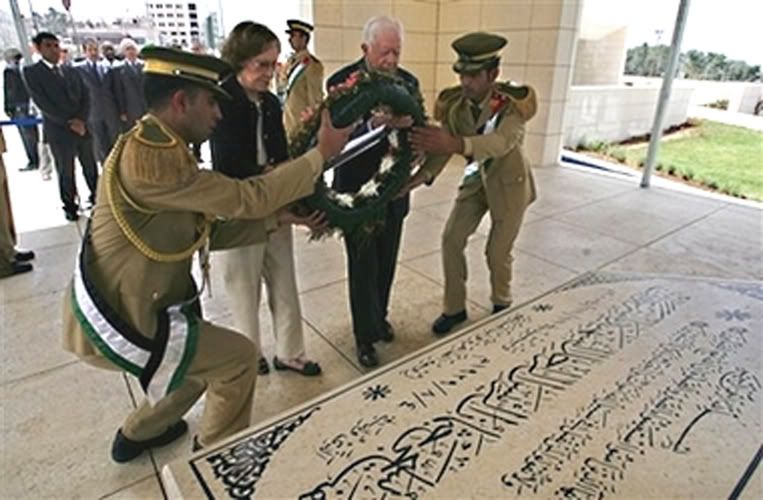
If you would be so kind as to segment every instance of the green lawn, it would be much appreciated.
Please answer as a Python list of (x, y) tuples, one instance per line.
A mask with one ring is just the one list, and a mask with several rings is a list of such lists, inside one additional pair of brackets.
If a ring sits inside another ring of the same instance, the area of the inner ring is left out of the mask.
[[(661, 171), (727, 194), (763, 201), (763, 132), (760, 132), (710, 121), (699, 121), (697, 127), (685, 130), (673, 136), (663, 139), (657, 156), (657, 169)], [(613, 145), (605, 148), (605, 154), (635, 167), (643, 163), (647, 153), (648, 143), (631, 145)]]

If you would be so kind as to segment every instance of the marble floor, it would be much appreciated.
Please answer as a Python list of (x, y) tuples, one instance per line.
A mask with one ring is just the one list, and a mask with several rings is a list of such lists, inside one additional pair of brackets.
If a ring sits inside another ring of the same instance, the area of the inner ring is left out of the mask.
[[(0, 498), (161, 498), (165, 491), (160, 472), (165, 464), (190, 454), (190, 437), (124, 465), (114, 465), (109, 458), (111, 440), (124, 415), (140, 397), (140, 389), (133, 379), (83, 365), (60, 348), (60, 293), (70, 277), (79, 237), (77, 224), (60, 225), (53, 186), (13, 170), (10, 181), (14, 206), (21, 231), (21, 246), (36, 250), (35, 272), (0, 281)], [(539, 199), (529, 208), (515, 251), (513, 293), (518, 307), (591, 271), (614, 271), (696, 276), (763, 281), (763, 210), (758, 206), (658, 182), (649, 190), (639, 189), (638, 178), (565, 166), (535, 170)], [(323, 364), (325, 375), (310, 381), (290, 373), (273, 373), (257, 380), (253, 425), (365, 375), (356, 361), (350, 328), (343, 249), (340, 241), (308, 242), (306, 234), (298, 231), (296, 249), (299, 285), (308, 353)], [(428, 329), (439, 312), (443, 283), (438, 242), (460, 175), (460, 167), (452, 164), (434, 186), (416, 191), (406, 225), (389, 317), (397, 332), (396, 341), (379, 349), (383, 366), (437, 341)], [(487, 317), (490, 306), (487, 273), (483, 255), (488, 225), (483, 223), (468, 245), (470, 324)], [(204, 299), (207, 316), (229, 326), (232, 322), (220, 280), (213, 280), (214, 297)], [(273, 355), (269, 317), (263, 309), (263, 337), (267, 354)], [(188, 415), (192, 435), (198, 425), (199, 405)]]

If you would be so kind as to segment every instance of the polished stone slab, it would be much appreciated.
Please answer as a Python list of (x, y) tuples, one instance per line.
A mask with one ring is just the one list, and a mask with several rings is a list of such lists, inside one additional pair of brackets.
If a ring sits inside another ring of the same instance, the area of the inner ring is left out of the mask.
[(728, 497), (740, 484), (745, 498), (763, 497), (754, 461), (761, 448), (761, 333), (763, 329), (763, 283), (626, 273), (589, 273), (556, 290), (522, 306), (491, 317), (244, 432), (223, 443), (173, 463), (163, 470), (165, 485), (171, 498), (369, 498), (601, 497)]

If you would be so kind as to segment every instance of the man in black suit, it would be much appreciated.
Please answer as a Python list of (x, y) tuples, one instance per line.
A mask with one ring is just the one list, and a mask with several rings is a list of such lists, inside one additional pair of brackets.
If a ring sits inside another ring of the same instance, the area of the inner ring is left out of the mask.
[(90, 191), (90, 203), (94, 205), (98, 175), (97, 167), (93, 154), (92, 139), (86, 124), (90, 103), (87, 90), (77, 71), (69, 67), (59, 65), (60, 54), (59, 41), (55, 35), (47, 32), (41, 32), (34, 37), (33, 42), (42, 58), (38, 63), (25, 67), (24, 78), (32, 99), (43, 114), (43, 130), (51, 149), (58, 175), (60, 195), (67, 220), (73, 221), (78, 219), (78, 204), (74, 170), (75, 155), (82, 166), (84, 175)]
[[(6, 50), (6, 67), (4, 71), (4, 110), (11, 120), (26, 120), (35, 118), (30, 111), (30, 97), (22, 79), (20, 63), (23, 56), (18, 49), (13, 48)], [(20, 171), (38, 170), (40, 162), (38, 150), (39, 136), (36, 123), (29, 125), (16, 125), (22, 140), (29, 163)]]
[[(354, 334), (356, 340), (358, 359), (363, 366), (370, 367), (377, 366), (379, 362), (373, 343), (380, 340), (388, 342), (393, 340), (394, 332), (387, 318), (390, 293), (394, 277), (404, 218), (409, 210), (409, 199), (407, 195), (390, 202), (386, 208), (384, 226), (371, 235), (362, 239), (344, 236), (348, 265), (350, 301)], [(330, 77), (327, 83), (329, 89), (346, 81), (350, 75), (358, 71), (376, 71), (397, 75), (410, 87), (418, 88), (418, 81), (412, 74), (398, 67), (401, 49), (402, 27), (399, 21), (384, 16), (370, 19), (364, 27), (362, 48), (364, 55), (360, 60), (341, 69)], [(335, 171), (333, 188), (340, 192), (356, 192), (376, 173), (389, 146), (386, 140)], [(373, 126), (381, 123), (369, 114), (361, 126), (367, 131), (370, 121)], [(402, 125), (405, 120), (396, 119), (386, 122), (391, 126)]]
[(106, 59), (101, 60), (98, 46), (95, 40), (89, 39), (84, 44), (86, 60), (74, 64), (81, 77), (89, 93), (90, 99), (90, 110), (87, 122), (88, 128), (93, 135), (96, 160), (102, 164), (107, 156), (121, 131), (121, 127), (117, 107), (117, 84), (111, 62)]
[(143, 63), (138, 57), (138, 47), (134, 40), (126, 38), (120, 42), (119, 51), (125, 59), (116, 66), (117, 88), (117, 97), (119, 109), (119, 116), (123, 129), (129, 129), (146, 113), (146, 107), (143, 92)]

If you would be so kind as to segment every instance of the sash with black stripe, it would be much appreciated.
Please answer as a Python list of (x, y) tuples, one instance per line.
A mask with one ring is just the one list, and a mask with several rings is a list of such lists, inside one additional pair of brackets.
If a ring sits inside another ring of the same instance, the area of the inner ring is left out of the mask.
[(195, 353), (198, 330), (198, 321), (191, 305), (183, 304), (171, 306), (158, 312), (157, 327), (154, 338), (149, 338), (141, 334), (119, 316), (97, 290), (89, 275), (87, 263), (91, 247), (89, 226), (83, 241), (75, 270), (72, 289), (72, 307), (76, 318), (88, 338), (102, 355), (121, 368), (137, 377), (149, 401), (152, 405), (180, 386)]

